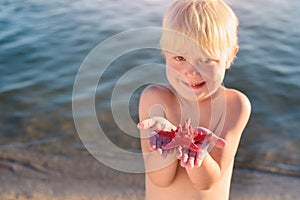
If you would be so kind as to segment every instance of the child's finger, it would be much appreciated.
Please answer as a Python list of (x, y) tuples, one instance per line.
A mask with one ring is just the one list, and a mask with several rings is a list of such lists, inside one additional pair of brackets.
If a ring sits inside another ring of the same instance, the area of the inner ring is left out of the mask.
[(175, 147), (176, 155), (177, 159), (181, 159), (183, 155), (182, 151), (182, 147), (181, 146), (176, 148)]
[(181, 159), (183, 163), (187, 163), (189, 156), (188, 157), (188, 153), (186, 150), (185, 153), (184, 151)]
[(197, 155), (197, 152), (193, 151), (189, 151), (188, 156), (189, 154), (188, 162), (187, 166), (191, 169), (193, 169), (195, 165), (195, 159)]
[(194, 158), (195, 157), (197, 153), (194, 151), (189, 150), (188, 153), (189, 158), (193, 157)]
[(156, 151), (157, 145), (157, 139), (155, 135), (154, 135), (150, 137), (149, 138), (149, 146), (150, 150), (154, 151), (155, 149)]
[(218, 138), (215, 144), (215, 147), (220, 148), (224, 148), (225, 147), (227, 143), (226, 140), (222, 139), (223, 138)]
[(140, 130), (146, 130), (151, 128), (155, 128), (154, 127), (158, 130), (163, 130), (167, 124), (167, 126), (172, 126), (173, 129), (173, 126), (169, 121), (162, 117), (151, 117), (153, 118), (146, 119), (138, 123), (137, 126)]
[(194, 167), (195, 162), (195, 158), (193, 157), (189, 157), (187, 163), (187, 165), (186, 166), (191, 169), (195, 168)]
[(219, 137), (209, 130), (205, 128), (201, 127), (199, 127), (195, 129), (197, 132), (201, 132), (206, 134), (205, 139), (209, 144), (213, 144), (215, 147), (219, 148), (223, 148), (225, 147), (227, 143), (224, 139)]
[(157, 148), (156, 151), (158, 154), (158, 155), (162, 156), (163, 150), (161, 148)]
[(214, 144), (215, 147), (219, 148), (223, 148), (225, 147), (227, 142), (223, 139), (217, 136), (211, 131), (210, 130), (203, 127), (198, 127), (194, 129), (194, 132), (201, 134), (207, 135), (205, 136), (205, 140), (207, 140), (210, 144)]
[(187, 150), (189, 149), (185, 149), (184, 148), (183, 153), (181, 160), (181, 163), (180, 163), (182, 167), (187, 167), (191, 169), (194, 168), (194, 157), (190, 157), (189, 155), (191, 151)]
[(186, 167), (187, 165), (188, 164), (181, 159), (180, 165), (183, 167)]
[(162, 139), (158, 137), (156, 140), (156, 145), (159, 149), (160, 148), (164, 145), (164, 143)]
[(137, 124), (138, 129), (142, 130), (146, 130), (153, 127), (156, 123), (156, 120), (153, 118), (148, 118), (150, 119), (146, 119), (142, 121)]
[(227, 143), (224, 139), (219, 137), (214, 134), (210, 134), (208, 137), (208, 139), (209, 143), (215, 145), (213, 146), (219, 148), (223, 148), (225, 147)]
[(195, 159), (195, 167), (200, 167), (203, 161), (204, 160), (199, 157), (201, 156), (197, 156)]
[(174, 148), (172, 149), (167, 150), (168, 154), (173, 154), (174, 152)]
[(168, 151), (162, 150), (162, 155), (161, 155), (164, 160), (167, 156), (168, 154)]

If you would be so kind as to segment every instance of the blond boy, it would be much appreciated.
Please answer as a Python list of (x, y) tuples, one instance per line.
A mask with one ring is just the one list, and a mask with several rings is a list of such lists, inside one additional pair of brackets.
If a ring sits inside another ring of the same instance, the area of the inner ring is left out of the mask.
[[(189, 200), (198, 199), (221, 200), (229, 199), (229, 195), (234, 159), (242, 133), (248, 121), (251, 108), (250, 103), (246, 96), (237, 90), (225, 88), (222, 84), (226, 71), (230, 66), (234, 59), (238, 50), (238, 41), (237, 34), (238, 20), (232, 10), (222, 0), (210, 0), (188, 1), (183, 0), (174, 2), (168, 9), (163, 20), (163, 31), (161, 41), (162, 52), (166, 61), (166, 73), (169, 85), (152, 85), (144, 90), (140, 99), (139, 112), (140, 122), (138, 126), (141, 131), (141, 144), (144, 157), (146, 171), (146, 200), (153, 200), (161, 199), (168, 200), (185, 199)], [(153, 137), (160, 130), (169, 130), (184, 122), (187, 118), (191, 118), (193, 126), (205, 127), (213, 133), (215, 140), (208, 142), (210, 148), (202, 151), (202, 156), (198, 157), (189, 152), (179, 157), (173, 152), (179, 149), (165, 151), (160, 148), (157, 140), (157, 145), (149, 146), (149, 137)], [(217, 141), (221, 141), (222, 145), (215, 145)]]

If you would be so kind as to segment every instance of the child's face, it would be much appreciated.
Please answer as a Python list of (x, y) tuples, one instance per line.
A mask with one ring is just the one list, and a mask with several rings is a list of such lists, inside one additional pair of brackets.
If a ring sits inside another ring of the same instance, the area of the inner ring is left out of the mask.
[(199, 53), (196, 55), (191, 55), (194, 53), (189, 53), (189, 55), (184, 55), (166, 51), (164, 51), (163, 54), (165, 58), (166, 62), (166, 70), (167, 78), (169, 82), (178, 93), (182, 96), (187, 99), (194, 100), (199, 100), (207, 98), (214, 94), (221, 85), (223, 81), (225, 73), (226, 67), (226, 59), (222, 58), (218, 59), (214, 59), (210, 58), (204, 53)]

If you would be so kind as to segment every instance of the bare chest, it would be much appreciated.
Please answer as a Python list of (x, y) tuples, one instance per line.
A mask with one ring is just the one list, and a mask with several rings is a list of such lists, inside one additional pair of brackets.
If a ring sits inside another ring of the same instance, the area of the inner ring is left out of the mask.
[(207, 128), (214, 132), (217, 131), (219, 126), (222, 126), (222, 123), (224, 123), (226, 112), (226, 106), (221, 102), (215, 102), (213, 103), (209, 102), (205, 102), (207, 103), (200, 104), (194, 103), (196, 104), (179, 104), (169, 109), (169, 111), (167, 114), (167, 118), (175, 125), (182, 124), (189, 118), (191, 118), (191, 123), (193, 127), (195, 127), (199, 126)]

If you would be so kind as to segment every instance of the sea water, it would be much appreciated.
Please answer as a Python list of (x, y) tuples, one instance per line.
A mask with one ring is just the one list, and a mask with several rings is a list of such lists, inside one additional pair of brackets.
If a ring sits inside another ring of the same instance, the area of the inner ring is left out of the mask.
[[(3, 0), (0, 4), (0, 149), (15, 148), (56, 141), (65, 136), (72, 138), (77, 134), (74, 124), (72, 110), (72, 93), (76, 76), (85, 59), (95, 47), (119, 33), (146, 27), (160, 27), (163, 14), (170, 1), (147, 0), (119, 1), (89, 0), (55, 0), (51, 1), (31, 0)], [(248, 96), (252, 104), (252, 114), (248, 125), (243, 134), (236, 158), (236, 166), (300, 175), (300, 91), (300, 22), (297, 17), (300, 5), (297, 1), (261, 0), (248, 1), (244, 0), (228, 0), (240, 20), (239, 35), (240, 50), (232, 67), (227, 72), (224, 83), (226, 87), (238, 89)], [(113, 114), (112, 104), (113, 92), (119, 80), (134, 67), (155, 63), (149, 72), (142, 71), (136, 75), (142, 79), (147, 75), (152, 76), (154, 83), (157, 79), (156, 75), (151, 75), (150, 71), (160, 71), (164, 63), (159, 49), (142, 48), (125, 52), (114, 59), (101, 76), (95, 91), (95, 108), (99, 123), (108, 138), (117, 146), (134, 151), (139, 150), (139, 140), (131, 135), (125, 134), (118, 125)], [(138, 84), (135, 92), (129, 97), (128, 106), (129, 118), (122, 119), (124, 123), (136, 123), (138, 118), (137, 113), (139, 95), (144, 86)], [(122, 41), (112, 39), (111, 50), (99, 55), (100, 62), (119, 49)], [(115, 100), (115, 105), (124, 98), (128, 98), (124, 93)], [(78, 117), (90, 115), (90, 112), (82, 112)], [(88, 72), (92, 75), (97, 75), (98, 70)], [(125, 84), (134, 85), (129, 78)], [(87, 98), (84, 92), (80, 98)], [(101, 69), (101, 63), (97, 63)]]

